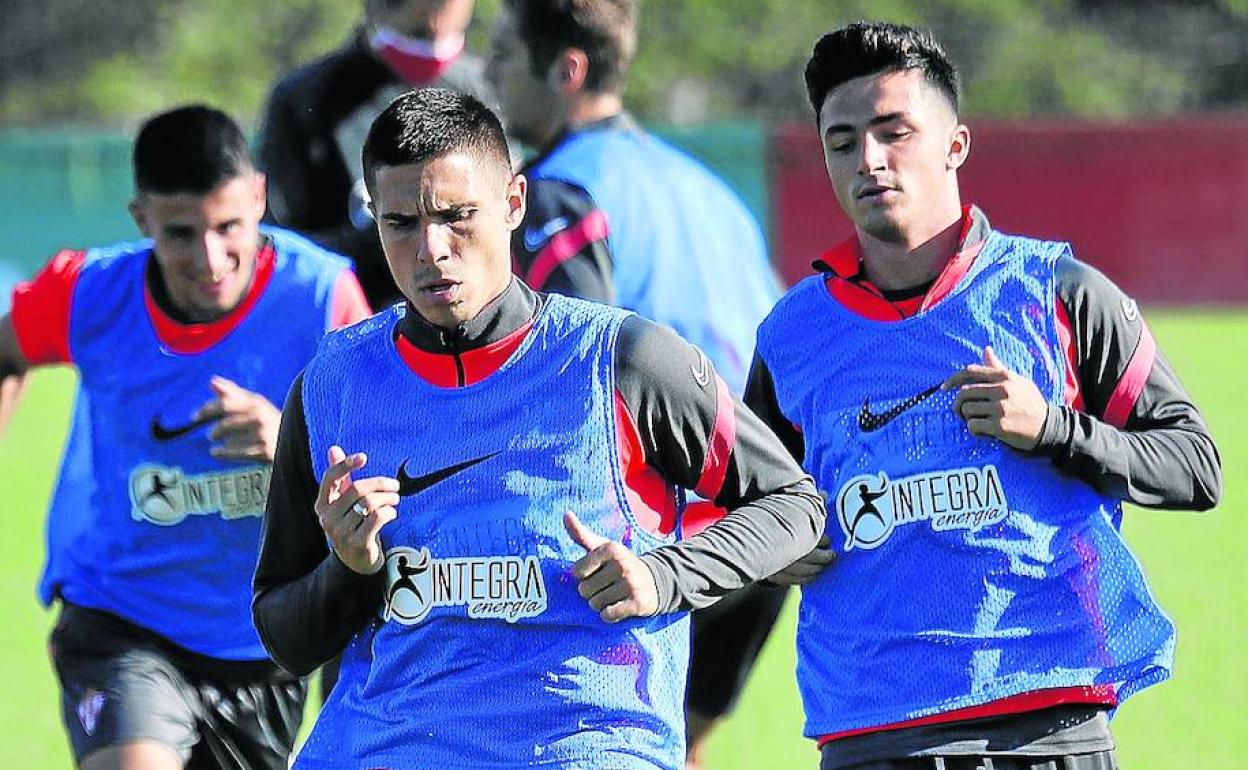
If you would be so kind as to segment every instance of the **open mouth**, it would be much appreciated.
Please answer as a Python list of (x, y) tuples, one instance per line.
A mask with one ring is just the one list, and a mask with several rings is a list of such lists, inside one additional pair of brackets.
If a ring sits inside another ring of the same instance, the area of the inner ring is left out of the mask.
[(895, 192), (894, 188), (874, 185), (861, 189), (857, 195), (858, 200), (877, 199), (888, 193)]
[(443, 279), (427, 283), (419, 289), (422, 294), (434, 299), (452, 299), (460, 285), (460, 282), (449, 279)]

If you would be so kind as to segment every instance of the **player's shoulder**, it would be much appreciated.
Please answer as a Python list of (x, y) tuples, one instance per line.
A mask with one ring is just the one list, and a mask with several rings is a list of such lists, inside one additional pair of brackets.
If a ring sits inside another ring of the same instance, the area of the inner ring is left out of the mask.
[(1110, 278), (1094, 266), (1070, 254), (1057, 260), (1054, 267), (1055, 289), (1058, 300), (1063, 303), (1072, 322), (1079, 323), (1086, 319), (1093, 322), (1097, 320), (1117, 322), (1120, 318), (1133, 325), (1140, 315), (1137, 304)]
[(324, 94), (343, 85), (345, 80), (358, 65), (360, 56), (354, 37), (340, 46), (300, 66), (294, 68), (281, 75), (273, 86), (270, 97), (272, 101), (303, 104), (314, 100)]
[(263, 224), (260, 229), (262, 234), (269, 238), (273, 244), (278, 260), (278, 269), (309, 270), (334, 274), (349, 267), (351, 263), (348, 258), (325, 248), (303, 235), (291, 230), (269, 224)]
[(380, 336), (388, 337), (393, 334), (393, 329), (405, 311), (403, 304), (399, 303), (375, 314), (350, 324), (328, 331), (321, 339), (310, 369), (315, 365), (322, 366), (328, 361), (346, 356), (358, 355), (369, 343), (375, 343)]
[(652, 371), (660, 371), (670, 367), (673, 358), (697, 357), (696, 348), (670, 327), (635, 314), (630, 314), (621, 321), (616, 344), (616, 360), (632, 367)]
[(153, 250), (153, 242), (148, 238), (91, 247), (85, 250), (65, 249), (58, 252), (49, 263), (49, 266), (74, 262), (80, 275), (88, 275), (94, 273), (107, 273), (132, 267), (144, 262)]

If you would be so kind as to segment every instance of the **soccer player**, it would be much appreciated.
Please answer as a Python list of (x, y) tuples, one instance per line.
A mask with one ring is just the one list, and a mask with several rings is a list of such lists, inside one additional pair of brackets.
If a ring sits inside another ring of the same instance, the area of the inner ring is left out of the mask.
[(83, 770), (193, 767), (284, 768), (301, 717), (304, 683), (271, 663), (250, 620), (250, 587), (283, 397), (326, 329), (362, 318), (368, 311), (348, 262), (289, 232), (258, 225), (265, 210), (265, 180), (252, 166), (245, 136), (227, 114), (193, 105), (153, 117), (141, 128), (133, 150), (136, 196), (129, 209), (147, 240), (82, 251), (63, 250), (31, 281), (16, 287), (11, 313), (0, 319), (0, 370), (18, 378), (31, 366), (72, 362), (81, 376), (69, 438), (49, 516), (48, 558), (40, 588), (41, 600), (63, 604), (50, 647), (62, 690), (62, 714), (75, 759)]
[(363, 139), (372, 121), (393, 98), (414, 87), (437, 86), (471, 93), (489, 102), (482, 61), (465, 49), (465, 34), (473, 14), (474, 0), (363, 0), (364, 22), (339, 49), (282, 77), (271, 92), (262, 122), (257, 160), (268, 178), (270, 214), (280, 224), (309, 234), (317, 243), (354, 258), (357, 273), (372, 306), (380, 308), (401, 298), (387, 268), (366, 204), (360, 159)]
[(1169, 677), (1175, 629), (1155, 603), (1119, 531), (1122, 501), (1166, 509), (1209, 509), (1220, 498), (1220, 462), (1209, 432), (1132, 302), (1108, 278), (1073, 257), (1069, 244), (1004, 234), (991, 228), (982, 210), (961, 204), (957, 172), (970, 152), (970, 131), (958, 120), (958, 76), (938, 44), (928, 34), (886, 23), (855, 23), (826, 35), (816, 45), (805, 74), (833, 192), (857, 231), (851, 239), (825, 253), (814, 274), (788, 292), (762, 326), (747, 396), (752, 406), (804, 462), (830, 501), (826, 543), (778, 579), (804, 583), (798, 636), (798, 678), (806, 713), (805, 733), (822, 745), (822, 768), (1116, 768), (1108, 713), (1141, 689)]
[[(447, 90), (425, 89), (400, 97), (375, 121), (364, 148), (364, 165), (383, 247), (407, 303), (327, 338), (285, 404), (256, 582), (255, 621), (273, 658), (291, 671), (307, 672), (346, 644), (339, 681), (295, 763), (295, 768), (678, 768), (684, 759), (683, 701), (688, 651), (685, 613), (795, 561), (815, 545), (825, 516), (812, 484), (771, 433), (734, 398), (706, 358), (667, 328), (607, 305), (536, 292), (511, 275), (510, 234), (524, 218), (526, 179), (512, 173), (501, 123), (480, 101)], [(730, 512), (696, 537), (676, 543), (677, 487), (697, 488)]]
[[(620, 96), (636, 45), (637, 6), (634, 0), (529, 0), (505, 3), (496, 20), (487, 72), (501, 100), (508, 130), (539, 153), (523, 170), (530, 183), (525, 224), (512, 235), (518, 270), (532, 288), (613, 303), (670, 327), (703, 350), (736, 395), (742, 393), (757, 327), (780, 294), (760, 228), (739, 197), (700, 163), (641, 129), (626, 112)], [(690, 765), (697, 766), (711, 725), (730, 711), (783, 604), (786, 591), (752, 586), (693, 618), (693, 646), (689, 695)], [(686, 515), (684, 530), (690, 535), (724, 511), (699, 500)]]

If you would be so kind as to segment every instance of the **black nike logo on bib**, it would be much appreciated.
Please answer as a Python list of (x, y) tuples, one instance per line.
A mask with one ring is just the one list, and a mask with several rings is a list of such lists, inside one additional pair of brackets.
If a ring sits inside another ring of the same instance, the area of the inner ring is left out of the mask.
[(870, 412), (870, 398), (865, 398), (858, 416), (858, 426), (863, 433), (872, 432), (882, 428), (906, 411), (914, 407), (938, 391), (942, 387), (938, 384), (913, 396), (883, 412), (877, 413)]
[(159, 418), (153, 418), (151, 425), (151, 433), (153, 438), (158, 441), (168, 441), (184, 435), (198, 428), (213, 422), (219, 418), (215, 416), (210, 416), (195, 420), (185, 425), (171, 428), (160, 425)]
[(430, 473), (415, 477), (409, 476), (406, 471), (406, 459), (401, 465), (396, 476), (399, 483), (399, 494), (404, 497), (414, 495), (425, 490), (442, 481), (466, 469), (490, 459), (499, 454), (498, 451), (493, 453), (459, 463)]

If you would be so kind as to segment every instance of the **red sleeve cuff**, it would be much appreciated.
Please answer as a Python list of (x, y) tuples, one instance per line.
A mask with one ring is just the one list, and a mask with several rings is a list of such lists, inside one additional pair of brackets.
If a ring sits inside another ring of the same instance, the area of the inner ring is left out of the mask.
[(74, 288), (86, 255), (84, 251), (62, 250), (30, 281), (19, 283), (13, 292), (11, 316), (18, 345), (24, 357), (31, 365), (65, 363), (72, 363), (69, 339), (70, 312)]

